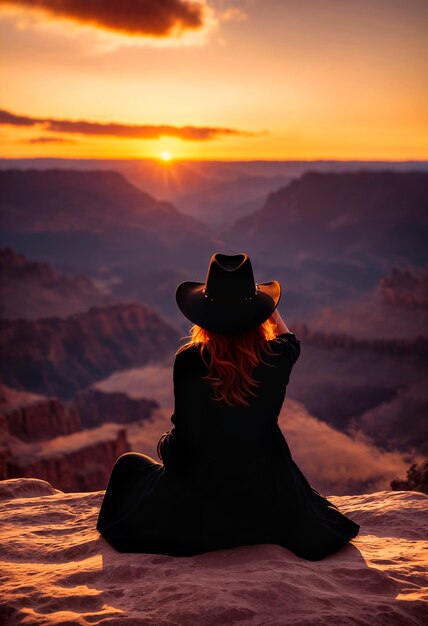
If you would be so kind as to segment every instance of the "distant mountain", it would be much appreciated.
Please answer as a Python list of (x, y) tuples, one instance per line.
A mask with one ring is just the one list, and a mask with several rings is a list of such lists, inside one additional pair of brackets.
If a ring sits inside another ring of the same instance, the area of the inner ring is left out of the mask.
[(266, 177), (245, 175), (230, 181), (226, 180), (204, 189), (182, 195), (175, 198), (175, 203), (180, 210), (216, 228), (231, 224), (236, 220), (257, 210), (263, 203), (269, 193), (289, 183), (290, 178), (283, 176), (272, 176)]
[(329, 260), (352, 260), (382, 265), (385, 259), (423, 263), (427, 257), (426, 242), (428, 238), (428, 172), (373, 172), (363, 171), (356, 173), (324, 173), (308, 172), (282, 189), (269, 195), (263, 207), (252, 215), (244, 217), (222, 234), (229, 243), (244, 245), (259, 253), (263, 252), (267, 258), (301, 262), (322, 257), (322, 262)]
[(335, 306), (375, 287), (380, 278), (394, 267), (421, 266), (428, 260), (428, 172), (410, 172), (400, 173), (387, 171), (375, 172), (362, 171), (354, 173), (326, 173), (308, 172), (285, 187), (269, 195), (263, 207), (258, 211), (237, 221), (234, 225), (218, 234), (224, 243), (224, 251), (245, 250), (252, 258), (257, 269), (259, 281), (279, 279), (285, 288), (283, 294), (292, 308), (293, 317), (303, 319), (310, 313), (326, 306)]
[(212, 246), (205, 226), (191, 217), (183, 215), (169, 203), (157, 201), (154, 197), (133, 186), (118, 172), (105, 170), (84, 172), (71, 170), (54, 169), (41, 171), (12, 169), (0, 172), (1, 242), (41, 260), (55, 262), (63, 267), (86, 269), (142, 263), (156, 264), (179, 257), (185, 263)]
[[(239, 220), (232, 226), (212, 237), (207, 226), (181, 213), (167, 202), (161, 202), (131, 184), (119, 173), (109, 170), (79, 171), (100, 161), (76, 161), (76, 170), (58, 169), (42, 170), (53, 161), (34, 160), (40, 170), (0, 170), (4, 191), (0, 205), (4, 217), (0, 235), (0, 242), (40, 261), (52, 263), (62, 272), (82, 272), (107, 288), (116, 298), (137, 300), (159, 308), (175, 324), (179, 315), (174, 298), (175, 288), (182, 280), (204, 280), (209, 260), (214, 252), (236, 253), (244, 251), (250, 253), (258, 282), (279, 279), (284, 287), (280, 307), (287, 306), (287, 315), (316, 325), (316, 317), (322, 309), (356, 302), (367, 295), (371, 297), (381, 278), (395, 267), (404, 272), (409, 266), (420, 267), (427, 259), (425, 242), (428, 234), (427, 184), (428, 172), (399, 172), (379, 170), (381, 164), (369, 164), (373, 171), (330, 173), (309, 172), (269, 195), (259, 210)], [(188, 192), (197, 201), (211, 203), (213, 212), (218, 198), (218, 214), (233, 214), (232, 200), (245, 196), (245, 179), (255, 192), (264, 185), (267, 178), (311, 166), (309, 162), (190, 162), (170, 163), (127, 161), (122, 166), (149, 176), (174, 175), (183, 171), (195, 172), (205, 182), (198, 187), (184, 184), (180, 193)], [(355, 168), (359, 163), (316, 162), (314, 168)], [(410, 163), (392, 163), (390, 168), (407, 169)], [(70, 160), (58, 160), (62, 167), (69, 166)], [(182, 330), (188, 322), (182, 317)]]
[(39, 159), (0, 159), (0, 169), (19, 168), (23, 170), (31, 169), (41, 171), (56, 170), (85, 172), (96, 171), (111, 171), (120, 172), (131, 183), (143, 191), (163, 200), (174, 201), (176, 197), (182, 195), (190, 190), (200, 191), (222, 181), (226, 181), (249, 175), (246, 171), (242, 171), (239, 164), (225, 162), (177, 161), (165, 162), (159, 159), (108, 160), (104, 159), (67, 159), (41, 158)]
[(135, 303), (125, 303), (102, 307), (93, 307), (86, 312), (73, 315), (65, 319), (55, 317), (35, 320), (0, 320), (0, 346), (2, 357), (0, 368), (1, 381), (12, 388), (27, 390), (31, 392), (57, 396), (63, 399), (70, 398), (75, 392), (117, 371), (159, 360), (174, 351), (177, 345), (178, 333), (153, 310)]
[(0, 316), (11, 319), (21, 318), (30, 319), (53, 316), (64, 317), (97, 305), (101, 306), (112, 302), (112, 297), (96, 285), (88, 278), (82, 274), (68, 274), (60, 273), (50, 264), (31, 261), (23, 255), (15, 253), (11, 248), (0, 249)]
[(109, 231), (112, 227), (123, 226), (138, 228), (157, 229), (161, 223), (168, 228), (180, 226), (196, 234), (204, 230), (202, 226), (183, 216), (169, 203), (157, 201), (154, 197), (138, 189), (129, 183), (123, 175), (114, 171), (94, 171), (84, 172), (56, 169), (43, 171), (29, 170), (25, 171), (15, 170), (0, 171), (1, 204), (3, 209), (2, 226), (8, 230), (25, 230), (30, 231), (51, 230), (55, 231), (72, 230)]
[(245, 161), (179, 160), (173, 159), (168, 162), (157, 159), (77, 159), (43, 157), (15, 159), (0, 158), (0, 169), (8, 169), (12, 168), (45, 170), (54, 168), (71, 169), (80, 171), (99, 170), (114, 170), (122, 173), (134, 185), (158, 198), (175, 202), (177, 198), (189, 193), (199, 193), (219, 183), (230, 181), (245, 177), (273, 177), (280, 176), (290, 178), (298, 177), (309, 171), (328, 172), (348, 172), (364, 170), (377, 171), (383, 170), (398, 171), (428, 171), (428, 161), (346, 161), (324, 160), (249, 160)]

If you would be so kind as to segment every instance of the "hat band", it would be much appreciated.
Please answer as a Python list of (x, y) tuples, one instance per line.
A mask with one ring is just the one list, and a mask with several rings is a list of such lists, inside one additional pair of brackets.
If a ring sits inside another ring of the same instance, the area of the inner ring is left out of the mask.
[(252, 300), (254, 296), (257, 296), (257, 294), (260, 289), (259, 285), (256, 282), (255, 286), (256, 288), (254, 294), (251, 296), (238, 296), (227, 298), (221, 298), (216, 297), (216, 298), (212, 297), (207, 291), (206, 288), (202, 289), (202, 293), (204, 297), (212, 301), (226, 302), (230, 300), (235, 301), (243, 300), (245, 301)]

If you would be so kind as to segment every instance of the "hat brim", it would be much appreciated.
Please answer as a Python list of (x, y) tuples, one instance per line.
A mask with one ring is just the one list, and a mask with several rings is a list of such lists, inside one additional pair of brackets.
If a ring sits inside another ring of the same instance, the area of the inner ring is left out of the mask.
[(206, 284), (198, 282), (186, 281), (179, 284), (176, 290), (176, 303), (185, 317), (195, 324), (207, 330), (220, 333), (237, 332), (255, 328), (267, 320), (273, 313), (281, 298), (281, 284), (277, 281), (258, 283), (258, 293), (250, 299), (233, 302), (222, 302), (205, 297), (203, 291)]

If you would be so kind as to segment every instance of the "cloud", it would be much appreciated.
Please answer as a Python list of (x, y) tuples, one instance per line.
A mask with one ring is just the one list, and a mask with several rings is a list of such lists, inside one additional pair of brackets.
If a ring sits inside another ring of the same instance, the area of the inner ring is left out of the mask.
[(248, 16), (241, 8), (235, 6), (231, 6), (224, 9), (219, 15), (219, 19), (226, 22), (233, 21), (239, 21), (239, 22), (247, 20)]
[(204, 0), (64, 0), (0, 0), (0, 6), (40, 12), (54, 19), (64, 19), (81, 24), (133, 36), (152, 36), (161, 38), (179, 35), (187, 31), (196, 31), (204, 28), (208, 19), (210, 11)]
[(203, 127), (187, 126), (179, 127), (168, 125), (134, 125), (110, 122), (104, 123), (82, 120), (64, 120), (48, 118), (41, 118), (17, 115), (4, 110), (0, 110), (0, 125), (8, 125), (26, 127), (41, 126), (48, 131), (60, 133), (70, 133), (91, 136), (103, 136), (139, 139), (157, 139), (164, 136), (179, 138), (183, 140), (202, 141), (210, 140), (220, 136), (251, 136), (251, 133), (234, 129), (218, 127)]
[(74, 140), (60, 137), (39, 136), (41, 137), (36, 137), (20, 141), (20, 143), (31, 144), (44, 144), (55, 143), (68, 144), (72, 144), (76, 143)]
[(36, 118), (31, 118), (27, 116), (19, 116), (8, 112), (4, 110), (0, 110), (0, 124), (6, 125), (23, 126), (33, 126), (36, 122), (35, 123)]

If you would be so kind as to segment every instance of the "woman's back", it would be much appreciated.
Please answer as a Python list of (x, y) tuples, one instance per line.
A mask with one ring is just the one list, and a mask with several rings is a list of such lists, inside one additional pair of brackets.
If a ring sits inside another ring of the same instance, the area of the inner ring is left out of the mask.
[(203, 378), (208, 374), (209, 354), (202, 355), (198, 346), (194, 345), (177, 354), (174, 366), (174, 385), (175, 407), (171, 420), (174, 425), (172, 436), (173, 443), (169, 448), (169, 458), (165, 459), (166, 465), (176, 466), (199, 482), (207, 481), (222, 488), (225, 481), (230, 484), (239, 477), (253, 477), (261, 472), (273, 459), (278, 416), (285, 397), (286, 388), (292, 368), (300, 353), (300, 343), (293, 333), (284, 333), (276, 339), (267, 342), (269, 351), (262, 352), (263, 361), (252, 371), (252, 376), (258, 383), (254, 396), (249, 396), (249, 406), (241, 404), (233, 406), (215, 399), (210, 383)]
[(194, 324), (190, 344), (179, 349), (176, 356), (173, 374), (175, 402), (171, 430), (163, 434), (158, 443), (158, 454), (163, 463), (159, 463), (144, 454), (130, 453), (121, 456), (114, 466), (96, 527), (117, 550), (161, 553), (179, 556), (190, 555), (211, 550), (258, 543), (279, 543), (306, 559), (320, 559), (335, 551), (358, 533), (359, 525), (337, 511), (337, 507), (312, 488), (294, 461), (277, 421), (293, 366), (300, 354), (300, 344), (275, 311), (282, 291), (278, 282), (255, 284), (249, 257), (244, 254), (228, 256), (217, 254), (212, 257), (206, 283), (185, 282), (178, 286), (176, 296), (179, 307)]

